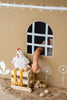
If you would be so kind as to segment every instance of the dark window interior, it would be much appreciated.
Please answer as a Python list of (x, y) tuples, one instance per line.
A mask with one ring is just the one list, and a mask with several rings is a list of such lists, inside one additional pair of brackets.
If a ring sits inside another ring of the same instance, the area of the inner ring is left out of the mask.
[(53, 38), (52, 37), (48, 37), (48, 45), (53, 45)]
[(47, 56), (52, 56), (52, 48), (47, 48)]
[[(46, 23), (40, 22), (35, 22), (35, 30), (34, 31), (36, 35), (36, 33), (39, 34), (45, 34), (46, 30)], [(46, 36), (42, 37), (44, 36), (34, 36), (34, 44), (42, 44), (42, 43), (46, 38)], [(53, 45), (53, 37), (48, 37), (47, 45)], [(32, 44), (31, 45), (27, 45), (27, 53), (33, 54), (32, 53)], [(32, 38), (32, 34), (28, 35), (27, 36), (27, 43), (32, 43)], [(47, 56), (52, 56), (52, 48), (47, 48)], [(48, 27), (48, 35), (53, 35), (53, 33), (49, 25)], [(32, 28), (33, 24), (31, 24), (30, 27), (29, 27), (27, 32), (32, 33)], [(41, 54), (41, 55), (45, 55), (45, 47), (44, 50)], [(39, 47), (35, 46), (34, 46), (34, 51)]]
[(50, 27), (48, 25), (48, 33), (49, 35), (53, 35), (53, 33)]
[(32, 46), (27, 45), (27, 53), (33, 54), (32, 53)]
[(34, 39), (34, 43), (38, 44), (42, 44), (42, 43), (45, 39), (45, 37), (37, 36), (35, 36)]
[(35, 22), (35, 33), (44, 34), (45, 34), (45, 25), (46, 27), (45, 23), (41, 22)]
[(31, 23), (30, 27), (29, 27), (27, 32), (33, 33), (32, 32), (32, 25)]
[(28, 43), (32, 43), (32, 35), (27, 35), (27, 41)]

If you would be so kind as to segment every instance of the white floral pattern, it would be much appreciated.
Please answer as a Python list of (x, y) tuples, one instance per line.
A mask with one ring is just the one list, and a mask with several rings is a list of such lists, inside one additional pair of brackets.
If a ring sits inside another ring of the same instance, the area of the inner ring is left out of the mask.
[[(3, 74), (6, 75), (6, 74), (9, 74), (10, 70), (9, 69), (6, 69), (6, 65), (5, 65), (5, 62), (3, 61), (0, 62), (0, 67), (2, 68), (0, 69), (0, 74)], [(1, 70), (2, 69), (2, 70)]]
[(44, 67), (42, 68), (42, 72), (44, 72), (46, 74), (51, 75), (52, 73), (52, 71), (50, 67)]
[(67, 73), (67, 66), (66, 65), (62, 65), (60, 66), (59, 67), (59, 72), (63, 74)]
[(67, 66), (65, 65), (60, 65), (58, 68), (59, 72), (62, 74), (61, 81), (61, 86), (64, 87), (65, 76), (64, 76), (67, 72)]

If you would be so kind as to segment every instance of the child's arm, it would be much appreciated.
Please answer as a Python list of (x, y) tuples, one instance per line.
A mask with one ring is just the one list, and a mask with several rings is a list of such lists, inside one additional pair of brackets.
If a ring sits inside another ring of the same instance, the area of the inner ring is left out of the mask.
[[(32, 70), (35, 74), (39, 68), (40, 70), (40, 66), (38, 65), (38, 61), (40, 53), (44, 50), (44, 47), (38, 47), (35, 52), (33, 58)], [(43, 41), (42, 44), (45, 44), (45, 41)]]

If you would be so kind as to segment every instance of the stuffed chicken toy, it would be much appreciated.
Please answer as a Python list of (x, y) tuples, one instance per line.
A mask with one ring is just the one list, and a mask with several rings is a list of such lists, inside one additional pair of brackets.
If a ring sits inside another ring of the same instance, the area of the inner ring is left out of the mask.
[[(14, 82), (11, 84), (16, 85), (23, 86), (22, 79), (24, 68), (31, 62), (27, 59), (29, 58), (26, 58), (23, 54), (21, 49), (19, 48), (17, 48), (16, 57), (13, 58), (12, 63), (12, 65), (13, 63), (15, 68), (14, 71)], [(18, 83), (16, 79), (16, 74), (17, 70), (20, 70), (20, 79)]]

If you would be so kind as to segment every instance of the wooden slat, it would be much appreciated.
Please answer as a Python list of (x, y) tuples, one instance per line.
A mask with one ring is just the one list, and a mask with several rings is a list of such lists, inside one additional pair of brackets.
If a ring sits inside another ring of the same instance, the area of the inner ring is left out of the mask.
[(24, 87), (13, 85), (11, 85), (11, 89), (12, 88), (16, 90), (19, 90), (29, 92), (31, 93), (32, 91), (32, 89), (28, 87)]
[[(24, 79), (22, 80), (23, 84), (28, 85), (28, 80), (26, 79)], [(14, 78), (11, 78), (11, 82), (15, 81), (14, 80)], [(17, 78), (18, 83), (19, 81), (19, 79)]]
[[(23, 73), (23, 77), (27, 77), (27, 79), (32, 72), (31, 70), (27, 71), (28, 72), (24, 71)], [(17, 70), (17, 76), (20, 76), (20, 71), (22, 70)], [(12, 70), (11, 73), (11, 75), (14, 75), (14, 70)]]

